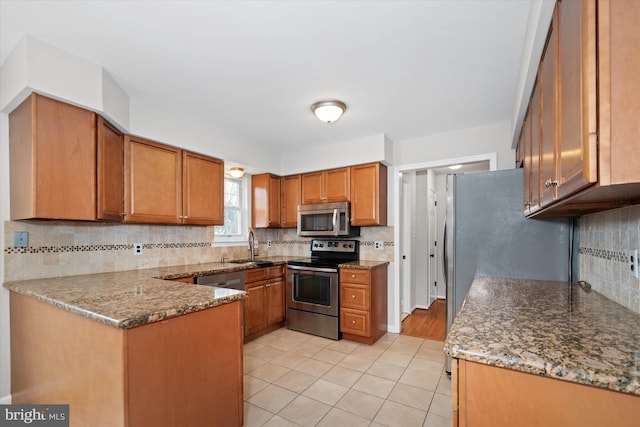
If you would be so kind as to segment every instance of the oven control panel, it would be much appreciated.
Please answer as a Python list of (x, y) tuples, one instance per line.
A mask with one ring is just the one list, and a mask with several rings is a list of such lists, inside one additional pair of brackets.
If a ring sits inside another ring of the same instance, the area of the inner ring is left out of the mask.
[(329, 252), (352, 253), (358, 253), (359, 240), (329, 240), (313, 239), (311, 242), (311, 250), (314, 252)]

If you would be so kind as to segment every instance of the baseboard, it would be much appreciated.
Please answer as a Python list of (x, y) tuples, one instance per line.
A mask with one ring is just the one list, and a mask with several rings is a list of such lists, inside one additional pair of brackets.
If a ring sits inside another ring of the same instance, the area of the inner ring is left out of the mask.
[(10, 394), (0, 398), (0, 404), (4, 405), (8, 405), (12, 404), (12, 398), (11, 394)]
[(412, 312), (417, 309), (422, 309), (426, 310), (430, 307), (428, 306), (420, 305), (416, 305), (415, 307), (414, 305)]

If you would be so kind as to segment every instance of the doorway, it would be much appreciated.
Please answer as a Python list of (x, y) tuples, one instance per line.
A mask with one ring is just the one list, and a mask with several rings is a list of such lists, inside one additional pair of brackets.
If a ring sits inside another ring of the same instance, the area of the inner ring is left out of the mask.
[[(396, 238), (399, 243), (396, 247), (396, 259), (400, 260), (397, 271), (397, 291), (399, 306), (399, 333), (427, 338), (443, 340), (446, 320), (446, 284), (443, 277), (443, 229), (446, 212), (446, 175), (453, 173), (472, 173), (495, 170), (495, 153), (471, 158), (463, 158), (451, 159), (435, 163), (407, 166), (398, 174), (397, 203), (399, 223), (396, 232)], [(450, 168), (459, 165), (456, 169)]]

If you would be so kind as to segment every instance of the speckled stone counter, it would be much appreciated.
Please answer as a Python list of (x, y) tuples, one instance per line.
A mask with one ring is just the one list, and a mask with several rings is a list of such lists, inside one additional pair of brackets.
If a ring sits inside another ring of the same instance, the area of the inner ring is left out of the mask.
[(367, 270), (375, 268), (381, 266), (387, 265), (390, 263), (386, 261), (374, 261), (361, 260), (357, 261), (353, 261), (345, 263), (339, 265), (339, 268), (359, 269), (363, 270)]
[[(246, 293), (242, 291), (206, 286), (201, 286), (169, 281), (174, 279), (197, 275), (211, 274), (242, 270), (258, 267), (250, 264), (212, 263), (200, 264), (118, 272), (9, 282), (2, 284), (5, 288), (115, 327), (126, 329), (232, 302), (246, 298)], [(275, 265), (286, 264), (286, 258), (269, 258)]]
[(479, 277), (474, 280), (463, 305), (451, 328), (444, 347), (445, 353), (452, 357), (631, 394), (640, 395), (640, 316), (594, 291), (586, 291), (576, 284), (515, 279)]

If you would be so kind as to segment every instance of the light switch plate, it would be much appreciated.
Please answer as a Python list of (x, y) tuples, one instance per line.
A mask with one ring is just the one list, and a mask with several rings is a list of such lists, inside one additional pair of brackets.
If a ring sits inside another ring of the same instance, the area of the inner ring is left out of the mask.
[(21, 248), (29, 247), (28, 246), (28, 232), (21, 231), (18, 231), (14, 232), (14, 247)]
[(640, 277), (639, 276), (638, 267), (639, 269), (638, 256), (638, 251), (639, 250), (635, 249), (633, 250), (629, 250), (628, 253), (629, 268), (630, 276), (636, 278)]

